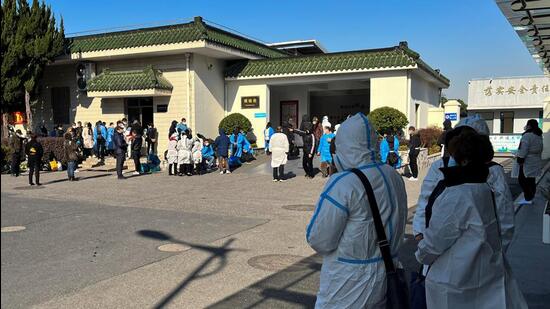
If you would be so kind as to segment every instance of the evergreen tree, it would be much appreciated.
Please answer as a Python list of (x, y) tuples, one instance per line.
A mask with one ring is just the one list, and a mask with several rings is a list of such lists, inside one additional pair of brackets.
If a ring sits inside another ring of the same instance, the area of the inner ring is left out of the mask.
[(31, 101), (36, 93), (37, 87), (46, 65), (64, 52), (65, 41), (63, 22), (62, 19), (58, 28), (50, 7), (35, 0), (30, 7), (26, 0), (4, 0), (2, 4), (1, 39), (1, 55), (2, 59), (1, 72), (2, 93), (1, 98), (1, 109), (3, 116), (3, 130), (7, 123), (7, 113), (25, 108), (27, 115), (28, 126), (32, 129)]

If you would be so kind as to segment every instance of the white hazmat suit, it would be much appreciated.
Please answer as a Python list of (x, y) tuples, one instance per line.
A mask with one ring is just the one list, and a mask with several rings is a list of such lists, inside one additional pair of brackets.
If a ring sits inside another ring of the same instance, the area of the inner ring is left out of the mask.
[(289, 151), (289, 145), (288, 138), (285, 134), (281, 133), (276, 133), (271, 136), (271, 139), (269, 145), (269, 150), (271, 153), (271, 167), (275, 168), (287, 163), (287, 154)]
[(445, 177), (445, 189), (435, 201), (429, 227), (424, 232), (424, 238), (419, 243), (416, 255), (418, 262), (431, 266), (426, 277), (426, 293), (427, 307), (440, 309), (463, 308), (479, 309), (518, 308), (528, 308), (516, 282), (512, 277), (502, 250), (501, 238), (499, 234), (499, 225), (493, 203), (491, 189), (485, 182), (489, 172), (486, 166), (463, 169), (454, 166), (455, 172), (451, 173), (447, 169)]
[[(514, 205), (512, 196), (505, 176), (504, 169), (499, 164), (491, 164), (487, 181), (495, 196), (495, 201), (497, 208), (497, 213), (500, 226), (502, 240), (504, 251), (506, 251), (513, 237), (514, 229)], [(439, 182), (443, 180), (443, 174), (440, 169), (444, 167), (443, 159), (439, 159), (433, 163), (423, 181), (413, 220), (413, 234), (415, 235), (424, 233), (426, 221), (426, 208), (430, 196)], [(479, 134), (488, 135), (489, 130), (484, 120), (476, 116), (463, 118), (456, 127), (465, 126), (469, 126), (476, 130)]]
[(377, 237), (366, 193), (360, 180), (349, 169), (358, 168), (367, 176), (373, 188), (392, 252), (396, 257), (402, 242), (407, 214), (407, 198), (403, 181), (393, 168), (375, 160), (378, 147), (376, 132), (363, 114), (359, 113), (343, 122), (335, 141), (336, 145), (335, 163), (339, 172), (331, 176), (321, 195), (310, 223), (307, 228), (306, 238), (311, 247), (324, 257), (321, 272), (320, 287), (317, 296), (316, 308), (385, 308), (386, 272), (377, 243)]

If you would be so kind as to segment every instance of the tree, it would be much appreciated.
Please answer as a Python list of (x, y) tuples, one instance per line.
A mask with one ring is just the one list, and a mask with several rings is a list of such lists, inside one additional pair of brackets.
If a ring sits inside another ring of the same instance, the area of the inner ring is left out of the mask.
[(401, 130), (405, 128), (408, 123), (407, 117), (400, 111), (394, 108), (388, 107), (381, 107), (376, 109), (369, 113), (368, 117), (370, 122), (376, 127), (379, 134), (394, 134)]
[(7, 113), (25, 108), (27, 116), (28, 127), (32, 127), (31, 100), (35, 98), (38, 83), (42, 76), (45, 66), (64, 52), (65, 40), (63, 22), (62, 18), (58, 28), (50, 7), (35, 0), (30, 7), (26, 0), (5, 0), (2, 5), (1, 44), (1, 55), (2, 59), (1, 72), (2, 93), (1, 98), (1, 109), (3, 116), (3, 126), (7, 125)]

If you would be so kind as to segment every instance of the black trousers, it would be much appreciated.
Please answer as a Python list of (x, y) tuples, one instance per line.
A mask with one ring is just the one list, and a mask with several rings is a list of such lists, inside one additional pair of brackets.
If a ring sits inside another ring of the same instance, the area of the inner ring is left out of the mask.
[(11, 174), (14, 175), (19, 176), (20, 172), (20, 169), (21, 157), (19, 153), (13, 153), (11, 157)]
[(419, 152), (419, 150), (415, 149), (411, 149), (409, 153), (409, 166), (413, 177), (416, 178), (418, 177), (418, 170), (417, 159)]
[(136, 171), (141, 172), (141, 165), (140, 160), (141, 152), (139, 151), (132, 151), (132, 152), (131, 156), (134, 162), (135, 168)]
[(312, 177), (314, 176), (313, 171), (313, 156), (310, 158), (309, 154), (305, 153), (303, 155), (302, 161), (302, 165), (306, 175)]
[(116, 153), (116, 166), (117, 174), (119, 178), (122, 178), (123, 176), (122, 172), (126, 153), (124, 152), (125, 153), (120, 152), (122, 153)]
[(104, 159), (105, 154), (106, 150), (105, 141), (104, 139), (99, 139), (97, 140), (96, 151), (97, 151), (96, 155), (99, 159), (103, 161)]
[(40, 180), (41, 159), (29, 159), (28, 163), (29, 175), (29, 184), (33, 184), (33, 175), (34, 173), (36, 184), (40, 184)]
[(151, 153), (155, 153), (156, 146), (156, 142), (147, 142), (147, 156)]
[(527, 201), (531, 201), (535, 197), (536, 191), (536, 179), (533, 177), (525, 177), (524, 174), (523, 165), (520, 165), (520, 170), (519, 172), (518, 181), (524, 193), (524, 199)]
[(278, 180), (283, 179), (284, 177), (284, 165), (279, 165), (279, 167), (274, 167), (273, 170), (273, 179)]

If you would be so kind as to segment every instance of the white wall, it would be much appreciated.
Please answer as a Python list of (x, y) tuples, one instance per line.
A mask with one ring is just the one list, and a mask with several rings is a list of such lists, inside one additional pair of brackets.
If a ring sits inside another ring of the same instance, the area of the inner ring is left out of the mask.
[(219, 123), (224, 116), (224, 74), (225, 62), (220, 60), (196, 54), (193, 54), (192, 66), (194, 73), (194, 115), (195, 123), (193, 124), (197, 133), (200, 133), (207, 137), (214, 138), (218, 135), (218, 127)]
[[(254, 132), (257, 138), (257, 145), (263, 145), (264, 143), (263, 131), (269, 118), (270, 94), (270, 88), (265, 84), (259, 84), (255, 81), (231, 81), (226, 83), (226, 104), (228, 114), (235, 113), (240, 113), (247, 117), (251, 121)], [(241, 109), (241, 96), (258, 96), (260, 101), (259, 106), (260, 107), (251, 109), (249, 108)], [(268, 117), (262, 118), (256, 118), (255, 113), (266, 113)]]
[[(440, 95), (439, 88), (434, 84), (427, 81), (416, 74), (410, 74), (411, 96), (411, 112), (409, 120), (414, 123), (413, 125), (418, 128), (426, 128), (429, 124), (428, 116), (430, 108), (439, 107)], [(414, 116), (414, 106), (419, 103), (418, 114)]]
[(292, 86), (270, 86), (270, 100), (269, 119), (274, 127), (281, 125), (280, 112), (280, 101), (293, 101), (295, 100), (299, 102), (298, 107), (298, 114), (297, 125), (299, 126), (301, 122), (302, 115), (309, 114), (309, 108), (308, 85), (296, 85)]

